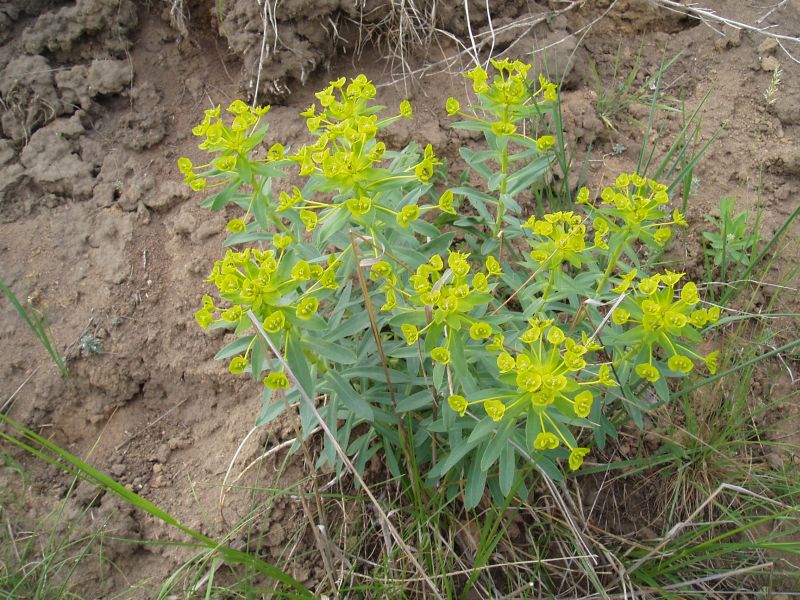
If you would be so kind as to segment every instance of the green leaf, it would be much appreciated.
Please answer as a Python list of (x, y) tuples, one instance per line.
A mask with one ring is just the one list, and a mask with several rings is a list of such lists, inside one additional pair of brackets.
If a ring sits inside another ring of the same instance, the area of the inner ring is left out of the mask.
[(629, 400), (623, 403), (625, 409), (633, 420), (639, 430), (643, 429), (644, 425), (643, 414), (639, 407), (635, 404), (633, 398), (635, 397), (629, 386), (626, 383), (622, 388), (624, 394)]
[[(341, 374), (342, 377), (349, 379), (364, 377), (376, 381), (385, 382), (385, 374), (383, 368), (379, 366), (373, 367), (354, 367)], [(405, 383), (412, 384), (419, 384), (423, 383), (422, 377), (415, 376), (405, 372), (398, 371), (393, 369), (389, 369), (389, 374), (393, 384), (401, 384)]]
[(467, 475), (467, 481), (465, 489), (464, 509), (469, 510), (474, 509), (480, 501), (484, 491), (487, 474), (487, 471), (483, 470), (480, 465), (480, 461), (474, 458)]
[(329, 370), (325, 376), (324, 381), (328, 384), (328, 388), (331, 392), (336, 394), (338, 399), (359, 418), (364, 419), (370, 422), (374, 421), (374, 413), (372, 407), (357, 394), (348, 381), (347, 381), (334, 370)]
[(456, 379), (464, 393), (465, 397), (471, 395), (478, 391), (478, 387), (468, 367), (467, 361), (465, 356), (462, 336), (457, 334), (452, 336), (450, 348), (451, 354), (451, 362)]
[(357, 357), (354, 351), (347, 347), (340, 344), (327, 341), (318, 338), (313, 340), (304, 338), (303, 343), (315, 353), (334, 362), (342, 364), (352, 364), (357, 361)]
[(346, 337), (352, 336), (369, 328), (369, 317), (365, 310), (348, 317), (342, 325), (330, 330), (328, 334), (324, 336), (325, 340), (333, 342)]
[(435, 237), (431, 236), (433, 239), (420, 247), (419, 249), (424, 255), (431, 256), (435, 254), (442, 254), (450, 248), (455, 236), (455, 232), (449, 232)]
[(255, 335), (237, 339), (228, 344), (217, 353), (214, 357), (215, 360), (220, 360), (232, 357), (243, 353), (250, 345), (254, 341)]
[(241, 186), (243, 182), (240, 180), (235, 180), (227, 185), (222, 191), (204, 200), (200, 205), (204, 208), (209, 208), (214, 212), (218, 211), (228, 203), (236, 192)]
[(328, 323), (331, 332), (335, 333), (344, 316), (346, 307), (349, 305), (353, 286), (352, 281), (348, 280), (344, 287), (339, 291), (340, 295), (336, 305), (329, 318)]
[(439, 236), (440, 233), (438, 228), (432, 224), (420, 219), (410, 222), (410, 229), (415, 232), (425, 237), (433, 238)]
[(491, 468), (497, 460), (504, 448), (509, 446), (509, 439), (513, 431), (512, 424), (510, 420), (503, 424), (486, 446), (480, 461), (481, 469), (485, 471)]
[(665, 377), (660, 377), (653, 385), (653, 386), (661, 401), (665, 404), (670, 401), (670, 393), (669, 386), (667, 382)]
[(488, 180), (492, 175), (492, 171), (487, 165), (483, 164), (486, 160), (496, 157), (496, 152), (492, 151), (487, 151), (475, 152), (463, 146), (459, 151), (460, 155), (469, 166), (486, 180)]
[(451, 123), (450, 127), (454, 129), (462, 129), (466, 130), (473, 131), (491, 132), (491, 128), (489, 124), (481, 121), (470, 120), (468, 121), (460, 121)]
[(509, 443), (503, 447), (500, 455), (499, 470), (499, 485), (503, 496), (507, 497), (510, 492), (514, 482), (516, 474), (516, 454), (513, 446)]
[(399, 246), (391, 248), (391, 253), (403, 262), (413, 265), (418, 265), (427, 262), (428, 257), (416, 250), (406, 247)]
[(431, 391), (427, 390), (423, 390), (401, 399), (397, 401), (396, 411), (399, 413), (409, 412), (433, 406), (433, 399)]
[(468, 443), (475, 442), (479, 442), (497, 430), (497, 424), (487, 416), (480, 420), (470, 434), (467, 441)]
[(435, 465), (428, 473), (428, 480), (431, 482), (436, 482), (449, 472), (455, 466), (472, 450), (480, 443), (476, 441), (471, 443), (467, 442), (461, 444), (453, 448), (450, 454), (446, 456), (443, 460)]
[(536, 462), (542, 471), (554, 481), (562, 481), (565, 477), (559, 468), (551, 458), (540, 453)]
[(265, 386), (262, 399), (262, 409), (256, 421), (256, 426), (260, 426), (267, 425), (280, 415), (286, 407), (285, 399), (279, 398), (272, 401), (272, 396), (273, 390)]
[(251, 206), (257, 225), (265, 232), (269, 231), (271, 225), (268, 212), (268, 205), (270, 201), (271, 193), (271, 180), (268, 178), (264, 180), (260, 190), (253, 195), (252, 206)]
[(391, 443), (388, 443), (387, 438), (384, 436), (382, 446), (384, 450), (387, 467), (394, 478), (400, 479), (402, 476), (402, 472), (399, 466), (399, 462), (396, 455), (394, 448)]
[(539, 422), (538, 413), (532, 408), (528, 411), (526, 423), (526, 448), (533, 448), (535, 439), (542, 430), (540, 420)]
[(537, 181), (543, 178), (549, 169), (551, 162), (548, 157), (543, 157), (530, 163), (524, 168), (516, 172), (508, 178), (506, 190), (509, 195), (513, 196), (525, 189), (530, 187)]
[(487, 186), (490, 191), (499, 190), (504, 180), (509, 177), (507, 173), (498, 172), (492, 175), (487, 182)]
[(270, 369), (270, 357), (269, 350), (265, 351), (261, 343), (254, 343), (250, 356), (251, 368), (252, 377), (254, 381), (258, 381), (263, 371)]
[[(292, 372), (310, 399), (314, 399), (314, 385), (311, 373), (307, 359), (303, 351), (302, 342), (293, 334), (287, 339), (286, 346), (286, 360)], [(308, 403), (304, 401), (300, 401), (301, 408)]]
[(248, 152), (254, 148), (262, 142), (269, 128), (269, 124), (265, 124), (260, 126), (252, 133), (248, 136), (246, 141), (244, 147), (245, 152)]
[(330, 209), (336, 211), (328, 217), (326, 212), (326, 217), (314, 232), (315, 240), (320, 247), (324, 246), (334, 234), (346, 228), (350, 218), (350, 211), (344, 206), (334, 209)]
[(262, 241), (271, 240), (274, 234), (266, 232), (253, 228), (251, 224), (246, 231), (230, 235), (226, 239), (223, 244), (224, 247), (230, 247), (241, 244), (257, 241)]

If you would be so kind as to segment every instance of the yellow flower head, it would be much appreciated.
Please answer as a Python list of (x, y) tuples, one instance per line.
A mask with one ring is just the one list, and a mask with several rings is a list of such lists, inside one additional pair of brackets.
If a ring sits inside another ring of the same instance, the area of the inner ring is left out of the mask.
[(452, 190), (446, 190), (440, 197), (438, 202), (438, 206), (441, 211), (447, 213), (452, 214), (456, 214), (454, 207), (454, 195)]
[(236, 218), (228, 222), (226, 226), (227, 230), (232, 233), (239, 233), (245, 231), (246, 227), (244, 220)]
[(558, 448), (560, 444), (558, 437), (552, 433), (544, 431), (538, 434), (534, 441), (534, 449), (540, 451)]
[(400, 104), (399, 109), (400, 115), (405, 118), (411, 119), (413, 116), (413, 111), (411, 103), (407, 100), (403, 100)]
[(417, 327), (411, 324), (404, 324), (400, 327), (402, 332), (408, 345), (412, 345), (416, 343), (419, 338), (419, 333)]
[(488, 338), (492, 335), (492, 327), (488, 323), (482, 322), (477, 322), (472, 324), (469, 331), (470, 337), (474, 340), (480, 340)]
[(497, 357), (496, 361), (500, 373), (507, 373), (515, 369), (516, 364), (514, 358), (507, 352), (501, 352)]
[(568, 461), (571, 470), (574, 471), (579, 469), (582, 465), (585, 457), (589, 452), (589, 448), (584, 448), (576, 447), (571, 450)]
[(263, 381), (265, 386), (271, 389), (288, 389), (290, 385), (288, 378), (284, 372), (273, 372), (268, 375)]
[(236, 356), (231, 359), (229, 364), (228, 369), (231, 374), (239, 374), (243, 373), (248, 365), (247, 359), (243, 356)]
[(483, 403), (483, 407), (487, 414), (492, 420), (496, 422), (501, 420), (505, 412), (506, 408), (504, 404), (500, 400), (492, 399), (493, 400), (488, 400)]
[(705, 357), (704, 361), (709, 371), (712, 375), (717, 373), (718, 365), (718, 361), (719, 351), (713, 351)]
[(587, 418), (589, 415), (594, 401), (593, 394), (588, 390), (584, 390), (576, 395), (573, 402), (574, 404), (574, 411), (577, 416), (581, 418)]
[(678, 371), (684, 373), (688, 373), (693, 370), (694, 365), (691, 359), (686, 356), (676, 354), (668, 359), (668, 367), (674, 371)]
[(658, 370), (652, 365), (647, 363), (643, 363), (636, 366), (635, 371), (639, 377), (653, 383), (660, 379), (660, 374)]
[(460, 110), (460, 103), (455, 98), (451, 97), (446, 100), (446, 111), (448, 115), (453, 116), (457, 115)]
[(458, 414), (463, 417), (468, 407), (468, 404), (464, 397), (460, 395), (450, 395), (448, 398), (448, 405), (452, 410)]
[(297, 307), (295, 312), (297, 317), (302, 320), (308, 320), (315, 315), (319, 305), (319, 302), (317, 298), (312, 295), (301, 300)]
[(451, 356), (449, 350), (443, 347), (436, 347), (431, 351), (431, 355), (432, 359), (439, 363), (444, 364), (449, 364)]

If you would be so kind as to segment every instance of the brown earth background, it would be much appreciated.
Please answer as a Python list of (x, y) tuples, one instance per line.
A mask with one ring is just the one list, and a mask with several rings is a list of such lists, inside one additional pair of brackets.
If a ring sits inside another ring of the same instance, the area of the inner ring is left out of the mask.
[[(203, 333), (193, 321), (208, 270), (221, 253), (226, 215), (200, 209), (200, 197), (183, 185), (175, 164), (178, 157), (203, 158), (190, 131), (205, 108), (241, 97), (271, 104), (269, 140), (296, 145), (306, 138), (305, 123), (298, 115), (329, 80), (364, 72), (379, 86), (380, 102), (393, 107), (407, 97), (415, 107), (415, 120), (390, 127), (384, 141), (396, 148), (416, 139), (457, 165), (459, 145), (474, 142), (449, 128), (443, 102), (468, 95), (460, 71), (473, 67), (459, 43), (470, 46), (464, 3), (427, 3), (419, 10), (446, 33), (434, 34), (386, 0), (288, 0), (273, 7), (250, 0), (169, 2), (120, 0), (11, 0), (0, 7), (0, 275), (19, 297), (47, 315), (56, 345), (67, 353), (70, 378), (62, 378), (9, 302), (0, 300), (0, 397), (10, 416), (92, 463), (196, 530), (220, 537), (252, 507), (253, 486), (267, 487), (280, 469), (283, 485), (307, 477), (301, 459), (278, 452), (237, 480), (243, 469), (267, 449), (295, 435), (288, 419), (251, 432), (261, 403), (258, 385), (230, 375), (213, 357), (224, 341), (220, 333)], [(620, 71), (626, 75), (641, 55), (636, 85), (642, 85), (664, 59), (681, 53), (664, 77), (664, 92), (694, 110), (705, 98), (698, 146), (717, 132), (721, 135), (698, 165), (688, 213), (689, 230), (674, 251), (690, 274), (703, 279), (701, 232), (722, 196), (734, 196), (738, 210), (762, 211), (761, 233), (768, 238), (800, 203), (800, 48), (756, 32), (686, 16), (644, 0), (581, 2), (514, 0), (487, 3), (469, 0), (470, 27), (484, 51), (534, 62), (538, 68), (564, 73), (562, 96), (566, 135), (580, 162), (591, 147), (588, 179), (595, 187), (636, 164), (648, 102), (634, 103), (608, 127), (599, 119), (592, 64), (610, 86), (618, 51)], [(77, 530), (101, 528), (117, 537), (145, 540), (180, 539), (172, 529), (83, 483), (71, 491), (69, 477), (4, 445), (2, 451), (24, 464), (28, 477), (7, 466), (0, 474), (0, 509), (14, 524), (37, 524), (69, 493), (64, 522), (86, 521)], [(192, 554), (183, 548), (109, 541), (103, 547), (113, 570), (82, 569), (74, 583), (85, 597), (104, 597), (130, 590), (132, 596), (152, 597), (163, 579)], [(256, 525), (264, 531), (262, 555), (270, 560), (291, 558), (291, 574), (313, 587), (323, 576), (309, 528), (295, 499), (282, 494)], [(738, 22), (756, 24), (770, 9), (762, 2), (709, 0), (702, 5)], [(800, 1), (783, 2), (757, 25), (776, 35), (800, 33)], [(797, 226), (783, 240), (782, 260), (771, 269), (770, 281), (797, 288), (797, 278), (786, 279), (798, 262)], [(618, 530), (632, 532), (653, 525), (648, 514), (638, 519), (638, 506), (649, 504), (646, 495), (631, 499), (624, 524), (610, 513), (596, 517)], [(776, 386), (793, 390), (788, 371), (778, 368), (754, 384), (766, 398)], [(664, 147), (682, 126), (679, 113), (662, 113), (655, 124)], [(796, 290), (783, 294), (770, 310), (790, 314), (798, 308)], [(796, 320), (777, 325), (773, 346), (798, 336)], [(784, 72), (773, 105), (763, 99), (777, 64)], [(230, 467), (229, 481), (238, 480), (219, 509), (221, 485)], [(773, 290), (762, 286), (755, 306), (768, 307)], [(798, 355), (784, 357), (786, 366), (798, 374)], [(86, 346), (86, 336), (94, 336), (99, 353)]]

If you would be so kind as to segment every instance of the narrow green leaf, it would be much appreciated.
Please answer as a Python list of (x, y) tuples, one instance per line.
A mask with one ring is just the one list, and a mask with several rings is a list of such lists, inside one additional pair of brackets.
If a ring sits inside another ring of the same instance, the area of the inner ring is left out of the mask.
[(219, 351), (214, 357), (215, 360), (220, 360), (232, 357), (243, 353), (248, 348), (255, 338), (252, 334), (251, 336), (240, 338), (228, 344)]
[(320, 339), (308, 339), (304, 338), (303, 342), (307, 347), (320, 356), (341, 364), (352, 364), (357, 361), (357, 357), (354, 351), (347, 347), (339, 343), (335, 343)]
[(331, 392), (336, 394), (338, 399), (354, 413), (358, 418), (366, 420), (370, 422), (374, 421), (374, 413), (372, 407), (357, 394), (348, 381), (347, 381), (333, 369), (326, 373), (324, 380), (328, 388)]
[(509, 439), (513, 430), (511, 421), (506, 421), (487, 444), (480, 461), (481, 469), (485, 471), (491, 468), (500, 456), (503, 449), (509, 446)]
[(430, 390), (423, 390), (408, 396), (397, 400), (396, 412), (401, 413), (418, 410), (424, 407), (429, 407), (433, 405), (433, 398)]
[[(485, 487), (487, 472), (481, 468), (480, 461), (478, 461), (476, 456), (473, 460), (467, 475), (467, 481), (465, 489), (464, 506), (465, 510), (471, 510), (475, 508), (481, 500)], [(479, 455), (481, 452), (481, 447), (476, 451)]]
[(263, 392), (262, 401), (262, 409), (256, 421), (256, 426), (263, 426), (270, 423), (282, 413), (286, 406), (286, 402), (282, 399), (272, 399), (273, 391), (272, 389), (265, 387)]
[[(286, 360), (292, 372), (302, 387), (305, 391), (309, 398), (314, 398), (315, 394), (313, 381), (310, 368), (303, 350), (302, 342), (294, 335), (290, 335), (286, 343)], [(301, 407), (307, 403), (301, 402)]]
[(505, 445), (500, 455), (499, 470), (499, 485), (503, 496), (507, 497), (513, 485), (516, 474), (516, 453), (514, 447), (510, 443)]

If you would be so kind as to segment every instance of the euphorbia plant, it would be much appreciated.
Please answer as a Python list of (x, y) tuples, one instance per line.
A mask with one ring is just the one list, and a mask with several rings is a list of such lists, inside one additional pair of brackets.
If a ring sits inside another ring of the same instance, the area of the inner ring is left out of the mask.
[[(486, 149), (461, 148), (460, 155), (477, 178), (462, 176), (456, 185), (431, 146), (392, 150), (379, 139), (380, 131), (398, 118), (413, 118), (412, 106), (405, 100), (395, 115), (382, 118), (383, 108), (372, 104), (377, 89), (362, 75), (332, 82), (303, 113), (312, 139), (295, 150), (265, 140), (266, 126), (259, 124), (267, 109), (232, 103), (227, 120), (212, 108), (194, 131), (213, 158), (200, 168), (181, 158), (179, 165), (193, 189), (219, 188), (204, 204), (214, 211), (235, 203), (245, 214), (228, 222), (230, 249), (207, 278), (217, 288), (216, 298), (206, 295), (196, 317), (202, 327), (230, 329), (235, 339), (219, 352), (233, 374), (247, 372), (265, 384), (260, 424), (273, 419), (287, 403), (272, 396), (276, 389), (298, 407), (305, 433), (314, 428), (313, 414), (291, 382), (298, 381), (359, 469), (378, 451), (394, 476), (402, 477), (410, 461), (422, 468), (428, 485), (446, 484), (453, 493), (463, 490), (467, 507), (476, 506), (487, 484), (497, 499), (526, 491), (519, 466), (534, 463), (552, 478), (580, 467), (594, 442), (601, 444), (616, 431), (608, 414), (619, 397), (636, 418), (636, 396), (651, 383), (665, 401), (670, 394), (666, 378), (683, 376), (703, 361), (713, 373), (717, 354), (702, 357), (696, 348), (705, 327), (719, 318), (718, 308), (700, 308), (696, 285), (671, 272), (648, 274), (648, 262), (637, 252), (642, 244), (662, 248), (670, 239), (672, 227), (686, 225), (680, 212), (666, 210), (669, 200), (665, 186), (639, 174), (622, 174), (594, 200), (588, 188), (579, 189), (574, 209), (537, 214), (532, 209), (552, 175), (558, 132), (549, 131), (559, 100), (556, 86), (543, 77), (528, 82), (529, 64), (493, 60), (494, 76), (479, 67), (467, 73), (475, 95), (471, 103), (450, 98), (445, 108), (457, 127), (482, 132)], [(292, 373), (283, 370), (254, 330), (252, 317), (258, 320), (273, 347), (284, 355)], [(339, 466), (332, 443), (327, 440), (321, 459)]]

